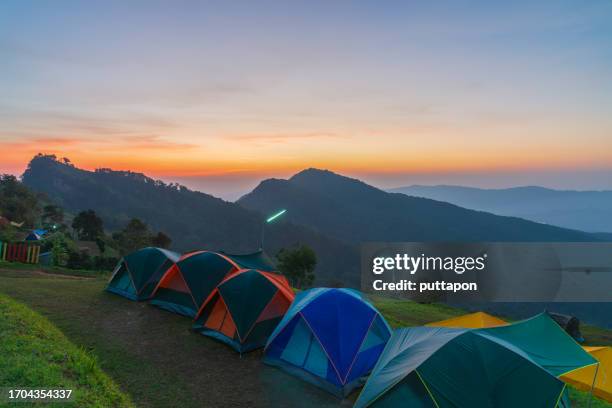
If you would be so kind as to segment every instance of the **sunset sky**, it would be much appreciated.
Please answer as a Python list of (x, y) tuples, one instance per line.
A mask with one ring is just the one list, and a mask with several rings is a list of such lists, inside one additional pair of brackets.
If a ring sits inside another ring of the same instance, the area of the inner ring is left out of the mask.
[(306, 167), (328, 168), (387, 188), (415, 183), (458, 184), (491, 187), (537, 184), (558, 188), (612, 189), (612, 1), (449, 2), (369, 1), (199, 1), (108, 1), (92, 2), (4, 0), (0, 2), (0, 172), (20, 174), (31, 157), (39, 151), (69, 157), (78, 167), (129, 169), (226, 197), (254, 186), (262, 177), (285, 177)]

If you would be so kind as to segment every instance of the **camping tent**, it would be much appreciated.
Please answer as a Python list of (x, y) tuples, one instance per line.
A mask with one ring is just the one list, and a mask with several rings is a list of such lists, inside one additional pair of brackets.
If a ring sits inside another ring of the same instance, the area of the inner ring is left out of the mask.
[[(566, 374), (560, 377), (562, 380), (583, 391), (591, 391), (592, 387), (594, 395), (607, 401), (612, 402), (612, 347), (584, 347), (584, 349), (599, 361), (599, 366), (588, 366)], [(596, 375), (596, 381), (593, 388), (593, 381)]]
[(160, 280), (152, 295), (151, 304), (190, 317), (195, 316), (203, 303), (223, 279), (241, 269), (237, 263), (225, 255), (208, 251), (199, 251), (183, 255), (164, 275)]
[(37, 241), (43, 239), (47, 232), (47, 230), (41, 229), (36, 229), (34, 230), (33, 230), (26, 236), (25, 241)]
[(261, 250), (253, 253), (243, 254), (232, 254), (221, 251), (220, 253), (228, 257), (242, 268), (245, 269), (253, 269), (266, 272), (272, 272), (276, 270), (276, 269), (271, 259)]
[(106, 288), (107, 291), (120, 295), (132, 300), (145, 300), (149, 298), (153, 290), (165, 272), (175, 264), (178, 260), (180, 255), (174, 252), (165, 249), (152, 247), (146, 247), (131, 253), (122, 258), (115, 268)]
[(495, 327), (504, 325), (508, 322), (483, 312), (476, 312), (474, 313), (468, 314), (453, 318), (426, 324), (426, 326), (431, 327), (466, 328), (476, 328)]
[(421, 407), (447, 407), (464, 406), (477, 407), (558, 406), (563, 400), (565, 385), (558, 377), (573, 370), (595, 364), (596, 360), (590, 356), (547, 315), (542, 314), (533, 318), (510, 325), (481, 329), (462, 329), (423, 327), (396, 330), (387, 344), (369, 379), (356, 402), (355, 407), (374, 406), (378, 407), (395, 406), (399, 404)]
[(529, 355), (529, 357), (552, 374), (558, 377), (579, 368), (598, 363), (595, 359), (591, 356), (546, 313), (542, 313), (531, 318), (504, 326), (482, 329), (478, 330), (490, 337), (518, 346)]
[(390, 328), (381, 314), (357, 292), (349, 289), (316, 288), (299, 293), (291, 307), (270, 337), (266, 346), (264, 362), (279, 367), (308, 381), (340, 397), (347, 396), (354, 388), (363, 384), (364, 378), (374, 366), (390, 335)]
[(203, 304), (198, 313), (193, 329), (201, 333), (218, 339), (230, 345), (239, 352), (246, 352), (264, 346), (269, 336), (281, 320), (294, 298), (294, 294), (285, 278), (281, 275), (249, 269), (245, 269), (226, 277), (217, 287)]

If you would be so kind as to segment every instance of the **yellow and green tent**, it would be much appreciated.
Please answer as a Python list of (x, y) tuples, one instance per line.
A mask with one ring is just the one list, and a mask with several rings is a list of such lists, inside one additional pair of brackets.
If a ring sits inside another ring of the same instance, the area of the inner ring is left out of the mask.
[(502, 326), (509, 324), (507, 322), (494, 316), (488, 314), (484, 312), (476, 312), (456, 317), (431, 323), (424, 325), (430, 327), (466, 328), (472, 329)]
[(394, 331), (355, 404), (355, 408), (406, 406), (428, 408), (479, 407), (513, 408), (518, 407), (566, 407), (566, 386), (560, 377), (584, 367), (597, 365), (597, 360), (583, 349), (544, 312), (532, 318), (504, 326), (476, 329), (462, 329), (442, 327), (419, 327), (398, 329)]
[[(562, 380), (578, 389), (589, 392), (592, 388), (594, 395), (607, 401), (612, 402), (612, 347), (603, 347), (583, 347), (589, 354), (599, 361), (599, 366), (590, 366), (579, 369), (561, 376)], [(593, 384), (593, 379), (596, 379), (594, 385)]]

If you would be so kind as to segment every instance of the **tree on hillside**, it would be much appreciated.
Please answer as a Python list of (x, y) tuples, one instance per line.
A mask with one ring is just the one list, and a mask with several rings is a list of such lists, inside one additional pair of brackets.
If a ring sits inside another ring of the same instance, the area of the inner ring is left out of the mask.
[(317, 262), (316, 254), (313, 249), (305, 245), (300, 246), (292, 249), (281, 249), (276, 256), (278, 261), (277, 266), (280, 272), (283, 273), (294, 287), (300, 288), (311, 285), (314, 281), (315, 276), (314, 272)]
[(152, 235), (147, 224), (136, 218), (132, 218), (122, 230), (114, 234), (113, 237), (117, 248), (122, 255), (127, 254), (141, 248), (151, 245)]
[(162, 232), (158, 232), (152, 239), (152, 245), (156, 247), (168, 249), (170, 246), (172, 242), (172, 240), (169, 236)]
[(93, 241), (104, 234), (103, 222), (101, 218), (97, 216), (94, 210), (90, 209), (79, 213), (73, 220), (72, 227), (77, 233), (79, 239), (84, 240)]
[(125, 226), (122, 230), (115, 233), (112, 235), (113, 242), (112, 246), (119, 251), (122, 256), (145, 247), (152, 246), (163, 248), (168, 248), (172, 242), (172, 240), (169, 236), (162, 232), (158, 232), (157, 234), (152, 233), (147, 224), (137, 218), (132, 218)]
[(63, 222), (64, 218), (64, 213), (63, 208), (55, 205), (50, 204), (43, 207), (42, 219), (43, 223), (50, 223), (59, 224)]
[(18, 223), (23, 221), (25, 226), (32, 227), (36, 224), (40, 215), (39, 199), (37, 195), (21, 183), (15, 176), (7, 174), (0, 175), (0, 215), (10, 220)]
[(8, 242), (18, 240), (20, 239), (19, 231), (16, 227), (9, 225), (0, 225), (0, 242)]

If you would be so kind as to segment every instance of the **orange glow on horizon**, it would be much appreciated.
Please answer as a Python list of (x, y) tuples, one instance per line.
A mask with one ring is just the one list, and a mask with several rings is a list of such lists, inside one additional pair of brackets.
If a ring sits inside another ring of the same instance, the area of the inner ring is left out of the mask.
[(107, 168), (140, 172), (156, 178), (189, 177), (239, 177), (243, 175), (265, 177), (290, 175), (309, 167), (327, 169), (346, 174), (396, 175), (401, 174), (447, 174), (459, 172), (483, 173), (611, 168), (610, 150), (575, 143), (571, 146), (547, 142), (529, 146), (530, 139), (518, 144), (511, 138), (483, 143), (480, 139), (438, 137), (424, 138), (381, 136), (376, 138), (359, 136), (352, 137), (323, 133), (304, 133), (295, 135), (268, 135), (248, 134), (199, 139), (177, 136), (164, 138), (153, 135), (101, 137), (34, 137), (0, 141), (0, 172), (22, 173), (31, 158), (38, 153), (55, 154), (60, 158), (67, 157), (78, 167), (86, 169)]
[(2, 165), (1, 172), (22, 173), (30, 159), (39, 152), (45, 154), (55, 154), (58, 158), (67, 157), (77, 167), (89, 170), (100, 168), (110, 168), (114, 170), (127, 170), (143, 173), (152, 177), (170, 178), (175, 177), (209, 177), (222, 176), (239, 177), (246, 174), (252, 176), (290, 175), (307, 168), (313, 167), (343, 173), (365, 173), (375, 175), (420, 174), (442, 174), (458, 172), (484, 172), (491, 173), (536, 170), (558, 170), (600, 168), (610, 168), (609, 163), (602, 159), (599, 163), (590, 160), (549, 158), (546, 162), (536, 162), (533, 158), (525, 157), (521, 160), (506, 160), (502, 157), (481, 157), (477, 158), (437, 155), (433, 160), (425, 158), (413, 159), (408, 163), (401, 158), (369, 158), (339, 157), (335, 160), (314, 158), (298, 160), (282, 159), (266, 161), (256, 160), (236, 160), (231, 157), (217, 158), (204, 158), (194, 154), (187, 155), (163, 154), (156, 155), (127, 152), (108, 153), (100, 152), (84, 152), (68, 149), (47, 149), (39, 147), (13, 153), (8, 157), (0, 154)]

